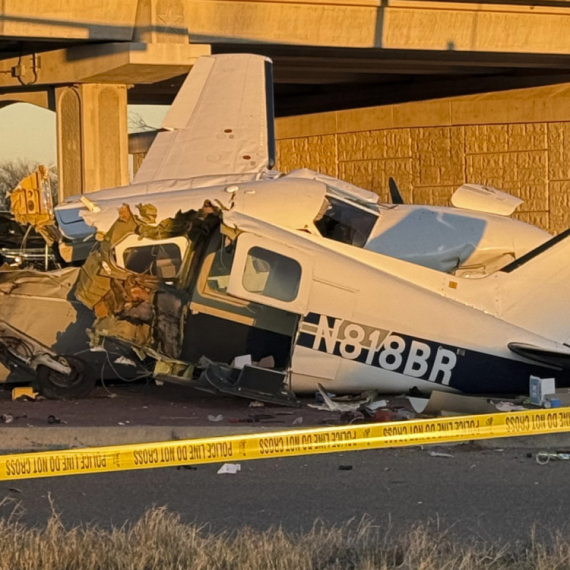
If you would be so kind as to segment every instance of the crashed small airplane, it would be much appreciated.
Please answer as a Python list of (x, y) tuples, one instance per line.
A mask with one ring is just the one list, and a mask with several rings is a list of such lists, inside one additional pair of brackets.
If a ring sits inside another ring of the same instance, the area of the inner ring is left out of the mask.
[[(527, 394), (530, 375), (555, 377), (559, 386), (570, 386), (569, 232), (555, 236), (508, 217), (522, 201), (492, 188), (470, 184), (456, 190), (450, 208), (403, 204), (395, 182), (390, 182), (392, 204), (380, 204), (377, 195), (343, 181), (303, 169), (285, 175), (272, 170), (275, 152), (271, 61), (258, 55), (215, 55), (199, 59), (176, 97), (149, 152), (131, 185), (67, 199), (56, 208), (49, 228), (42, 216), (42, 230), (54, 243), (69, 267), (53, 272), (0, 271), (0, 357), (8, 368), (7, 380), (21, 379), (21, 371), (32, 373), (36, 385), (48, 397), (67, 398), (86, 396), (98, 377), (148, 377), (261, 400), (296, 405), (295, 393), (315, 391), (320, 383), (329, 391), (353, 393), (374, 389), (384, 393), (401, 393), (414, 387), (429, 394), (433, 389), (483, 394)], [(26, 202), (21, 200), (20, 217), (25, 217)]]

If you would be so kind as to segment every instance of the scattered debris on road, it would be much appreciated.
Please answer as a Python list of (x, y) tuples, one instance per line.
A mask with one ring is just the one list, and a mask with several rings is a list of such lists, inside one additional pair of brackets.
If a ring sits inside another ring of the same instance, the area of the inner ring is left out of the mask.
[(16, 401), (17, 400), (35, 400), (39, 396), (38, 392), (34, 391), (32, 387), (27, 386), (25, 387), (16, 387), (12, 389), (12, 400)]
[(217, 474), (235, 474), (241, 471), (241, 464), (237, 463), (239, 464), (224, 463), (217, 472)]
[(47, 423), (51, 425), (58, 424), (66, 423), (56, 416), (54, 415), (49, 415), (47, 418)]
[(452, 458), (455, 457), (451, 454), (443, 452), (433, 451), (428, 451), (428, 453), (431, 457), (446, 458)]
[[(540, 465), (545, 465), (552, 461), (563, 461), (570, 460), (570, 452), (563, 452), (559, 451), (555, 452), (542, 451), (537, 453), (535, 458), (537, 463)], [(532, 457), (532, 453), (528, 455)]]

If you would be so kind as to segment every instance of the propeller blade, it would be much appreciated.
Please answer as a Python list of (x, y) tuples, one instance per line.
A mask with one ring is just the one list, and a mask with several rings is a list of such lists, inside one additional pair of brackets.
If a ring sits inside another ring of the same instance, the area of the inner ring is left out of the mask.
[(402, 197), (398, 187), (395, 181), (392, 177), (389, 177), (389, 188), (392, 204), (404, 204), (404, 201)]

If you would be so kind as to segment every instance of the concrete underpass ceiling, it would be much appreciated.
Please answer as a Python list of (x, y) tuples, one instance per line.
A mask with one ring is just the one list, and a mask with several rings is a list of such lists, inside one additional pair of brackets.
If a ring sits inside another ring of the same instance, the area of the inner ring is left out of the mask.
[[(562, 83), (570, 81), (570, 59), (566, 56), (534, 56), (515, 54), (473, 54), (452, 51), (432, 53), (373, 49), (319, 48), (254, 44), (213, 44), (212, 53), (256, 53), (270, 57), (274, 63), (276, 116), (285, 116), (387, 104)], [(138, 85), (129, 90), (129, 103), (170, 104), (185, 76), (181, 76), (150, 85)]]
[[(564, 55), (475, 53), (450, 50), (446, 51), (412, 51), (365, 48), (337, 48), (268, 44), (234, 44), (213, 43), (211, 53), (256, 53), (270, 57), (274, 63), (276, 116), (285, 116), (413, 101), (570, 82), (570, 57)], [(135, 104), (170, 104), (186, 76), (181, 75), (155, 83), (134, 85), (129, 91), (129, 102)], [(15, 41), (3, 39), (0, 43), (0, 60), (58, 49), (90, 42)]]

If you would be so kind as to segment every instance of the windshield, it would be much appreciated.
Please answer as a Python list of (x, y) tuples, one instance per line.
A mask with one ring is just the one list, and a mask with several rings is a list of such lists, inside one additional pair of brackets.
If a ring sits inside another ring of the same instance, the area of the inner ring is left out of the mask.
[(314, 221), (315, 225), (323, 237), (324, 237), (359, 247), (364, 247), (375, 224), (378, 216), (370, 210), (366, 210), (332, 196), (327, 196), (325, 199), (320, 211)]

